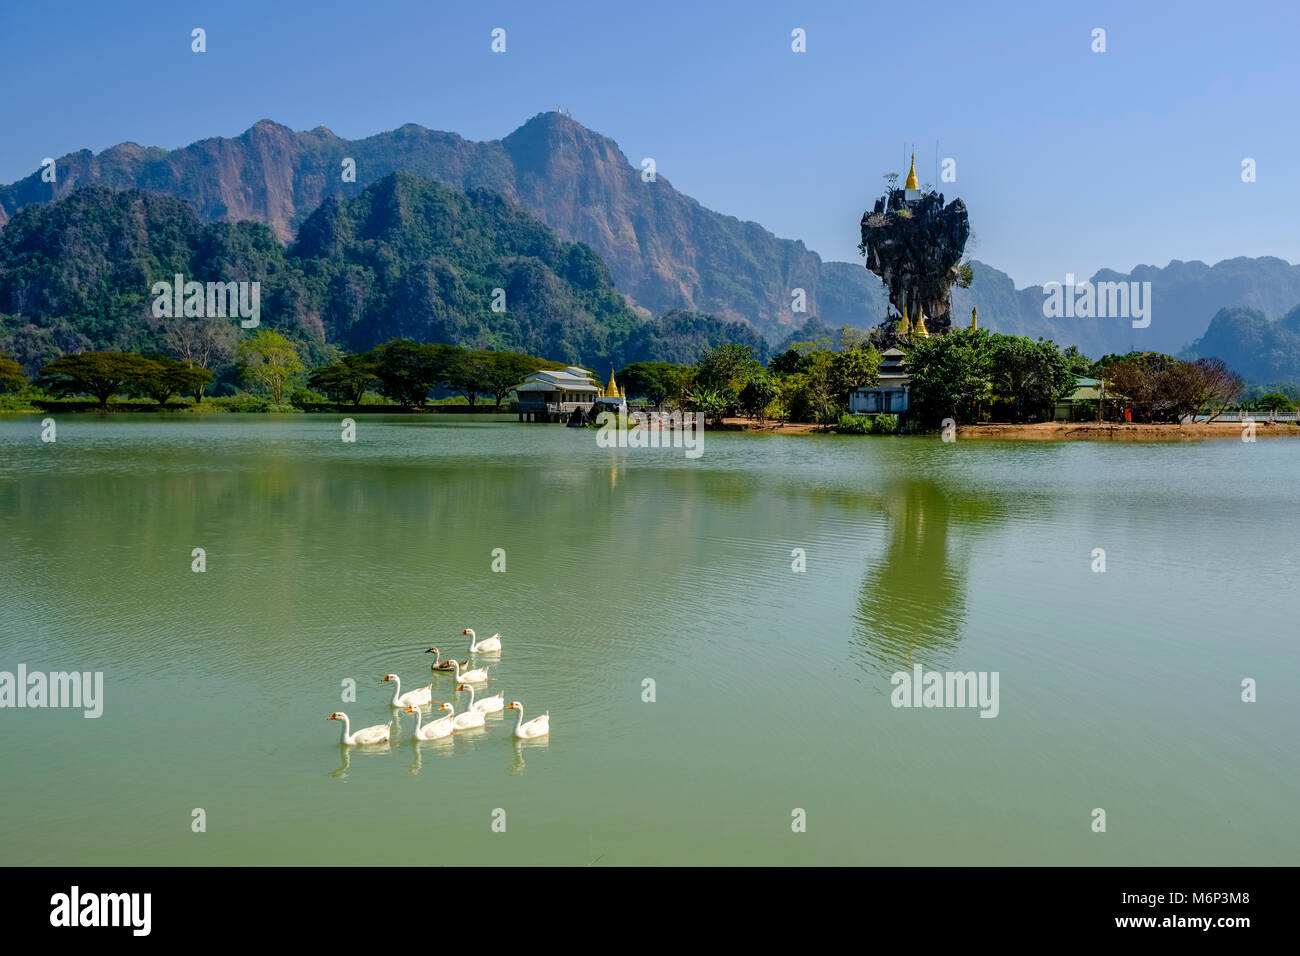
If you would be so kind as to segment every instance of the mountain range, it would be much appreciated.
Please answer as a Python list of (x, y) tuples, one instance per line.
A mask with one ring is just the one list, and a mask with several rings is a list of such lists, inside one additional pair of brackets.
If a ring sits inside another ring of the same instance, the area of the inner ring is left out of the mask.
[(61, 353), (91, 349), (162, 351), (176, 329), (170, 308), (156, 315), (153, 287), (159, 282), (258, 283), (261, 318), (303, 345), (309, 362), (323, 363), (334, 346), (360, 352), (397, 337), (519, 352), (602, 368), (649, 360), (692, 363), (704, 348), (730, 342), (748, 344), (763, 358), (768, 345), (750, 325), (678, 310), (653, 319), (639, 317), (612, 283), (608, 267), (588, 245), (562, 241), (550, 228), (501, 195), (480, 188), (464, 193), (408, 173), (391, 173), (350, 198), (329, 197), (301, 224), (296, 241), (286, 246), (262, 223), (203, 221), (186, 201), (141, 190), (88, 185), (56, 201), (24, 207), (0, 233), (0, 347), (32, 373)]
[[(467, 194), (484, 189), (520, 206), (554, 231), (560, 240), (588, 245), (608, 267), (614, 285), (641, 318), (681, 310), (748, 323), (771, 344), (784, 340), (812, 316), (832, 327), (877, 325), (887, 314), (886, 290), (860, 263), (824, 261), (800, 241), (776, 237), (761, 226), (713, 211), (677, 190), (661, 173), (649, 182), (613, 142), (559, 111), (536, 115), (502, 140), (477, 142), (412, 124), (361, 139), (345, 140), (322, 126), (302, 133), (264, 119), (236, 138), (208, 138), (174, 151), (125, 143), (94, 154), (84, 149), (56, 160), (56, 183), (44, 182), (39, 171), (0, 189), (0, 227), (26, 206), (67, 196), (87, 184), (162, 193), (187, 201), (206, 222), (263, 222), (283, 244), (294, 241), (312, 213), (328, 199), (356, 199), (370, 185), (396, 172), (412, 173)], [(1202, 339), (1220, 309), (1255, 308), (1270, 323), (1300, 303), (1300, 267), (1274, 257), (1232, 259), (1215, 264), (1173, 261), (1164, 267), (1140, 266), (1126, 274), (1102, 270), (1091, 281), (1151, 282), (1150, 327), (1135, 329), (1129, 319), (1051, 318), (1045, 315), (1042, 287), (1017, 289), (1009, 276), (986, 264), (973, 261), (974, 285), (953, 293), (959, 324), (977, 307), (982, 327), (1074, 344), (1090, 355), (1141, 349), (1177, 352)], [(806, 312), (792, 312), (793, 290), (804, 289)], [(856, 223), (863, 211), (846, 205), (844, 215)], [(980, 209), (970, 212), (977, 228)]]

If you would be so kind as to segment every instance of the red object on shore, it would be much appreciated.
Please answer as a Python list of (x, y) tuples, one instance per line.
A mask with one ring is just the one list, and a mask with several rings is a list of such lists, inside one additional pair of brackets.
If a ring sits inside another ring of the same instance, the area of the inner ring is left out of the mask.
[(1126, 423), (1131, 423), (1132, 419), (1132, 412), (1131, 408), (1125, 408), (1125, 417)]

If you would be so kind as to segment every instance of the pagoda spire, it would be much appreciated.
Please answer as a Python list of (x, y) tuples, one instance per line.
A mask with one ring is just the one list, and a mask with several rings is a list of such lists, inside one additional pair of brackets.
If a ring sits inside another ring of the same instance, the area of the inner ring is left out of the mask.
[(971, 330), (978, 329), (977, 318), (977, 308), (972, 308), (971, 324), (970, 326)]
[(911, 159), (911, 166), (905, 184), (905, 189), (910, 190), (919, 190), (918, 180), (915, 171), (915, 157), (913, 152)]

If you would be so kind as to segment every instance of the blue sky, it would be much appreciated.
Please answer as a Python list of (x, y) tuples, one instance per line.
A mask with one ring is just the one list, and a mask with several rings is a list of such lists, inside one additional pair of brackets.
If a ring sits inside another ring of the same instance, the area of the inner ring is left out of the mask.
[[(904, 144), (916, 143), (919, 176), (968, 202), (974, 236), (969, 253), (1011, 274), (1019, 286), (1145, 263), (1269, 255), (1300, 262), (1300, 126), (1295, 119), (1300, 5), (1292, 3), (937, 3), (915, 4), (729, 2), (701, 3), (246, 2), (109, 4), (70, 0), (54, 13), (44, 5), (7, 3), (0, 10), (0, 73), (6, 92), (0, 155), (0, 183), (26, 176), (46, 157), (128, 141), (174, 148), (208, 136), (236, 136), (264, 116), (300, 130), (325, 125), (341, 136), (358, 137), (412, 122), (481, 140), (503, 137), (537, 112), (562, 106), (588, 127), (616, 139), (633, 164), (653, 156), (661, 175), (708, 207), (760, 223), (780, 236), (800, 239), (827, 258), (857, 261), (857, 222), (890, 171), (905, 172)], [(956, 160), (957, 182), (937, 183), (935, 139), (941, 156)], [(208, 53), (190, 52), (190, 29), (207, 30)], [(508, 31), (505, 55), (488, 49), (495, 26)], [(1257, 182), (1242, 183), (1240, 165), (1247, 156), (1257, 163)], [(807, 53), (791, 52), (791, 29), (807, 31)], [(1106, 30), (1106, 53), (1091, 52), (1093, 28)]]

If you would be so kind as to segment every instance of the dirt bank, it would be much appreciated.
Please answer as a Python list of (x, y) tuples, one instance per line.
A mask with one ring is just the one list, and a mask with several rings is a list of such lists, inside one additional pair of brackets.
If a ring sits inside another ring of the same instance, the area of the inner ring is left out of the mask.
[[(1210, 423), (1170, 424), (1059, 422), (1020, 424), (1001, 423), (960, 426), (957, 433), (960, 438), (1015, 440), (1127, 440), (1150, 441), (1161, 440), (1242, 439), (1244, 424), (1234, 419)], [(725, 430), (745, 431), (781, 434), (824, 434), (819, 426), (801, 423), (758, 422), (744, 418), (725, 418), (723, 424)], [(1256, 424), (1256, 438), (1287, 437), (1300, 438), (1300, 427), (1290, 422), (1270, 424), (1259, 420)]]
[[(985, 424), (958, 427), (958, 437), (965, 438), (1040, 440), (1193, 440), (1216, 438), (1241, 440), (1245, 425), (1235, 419), (1210, 423), (1172, 424), (1057, 422), (1025, 424)], [(1276, 437), (1300, 437), (1300, 428), (1290, 422), (1270, 424), (1256, 421), (1255, 438)]]

